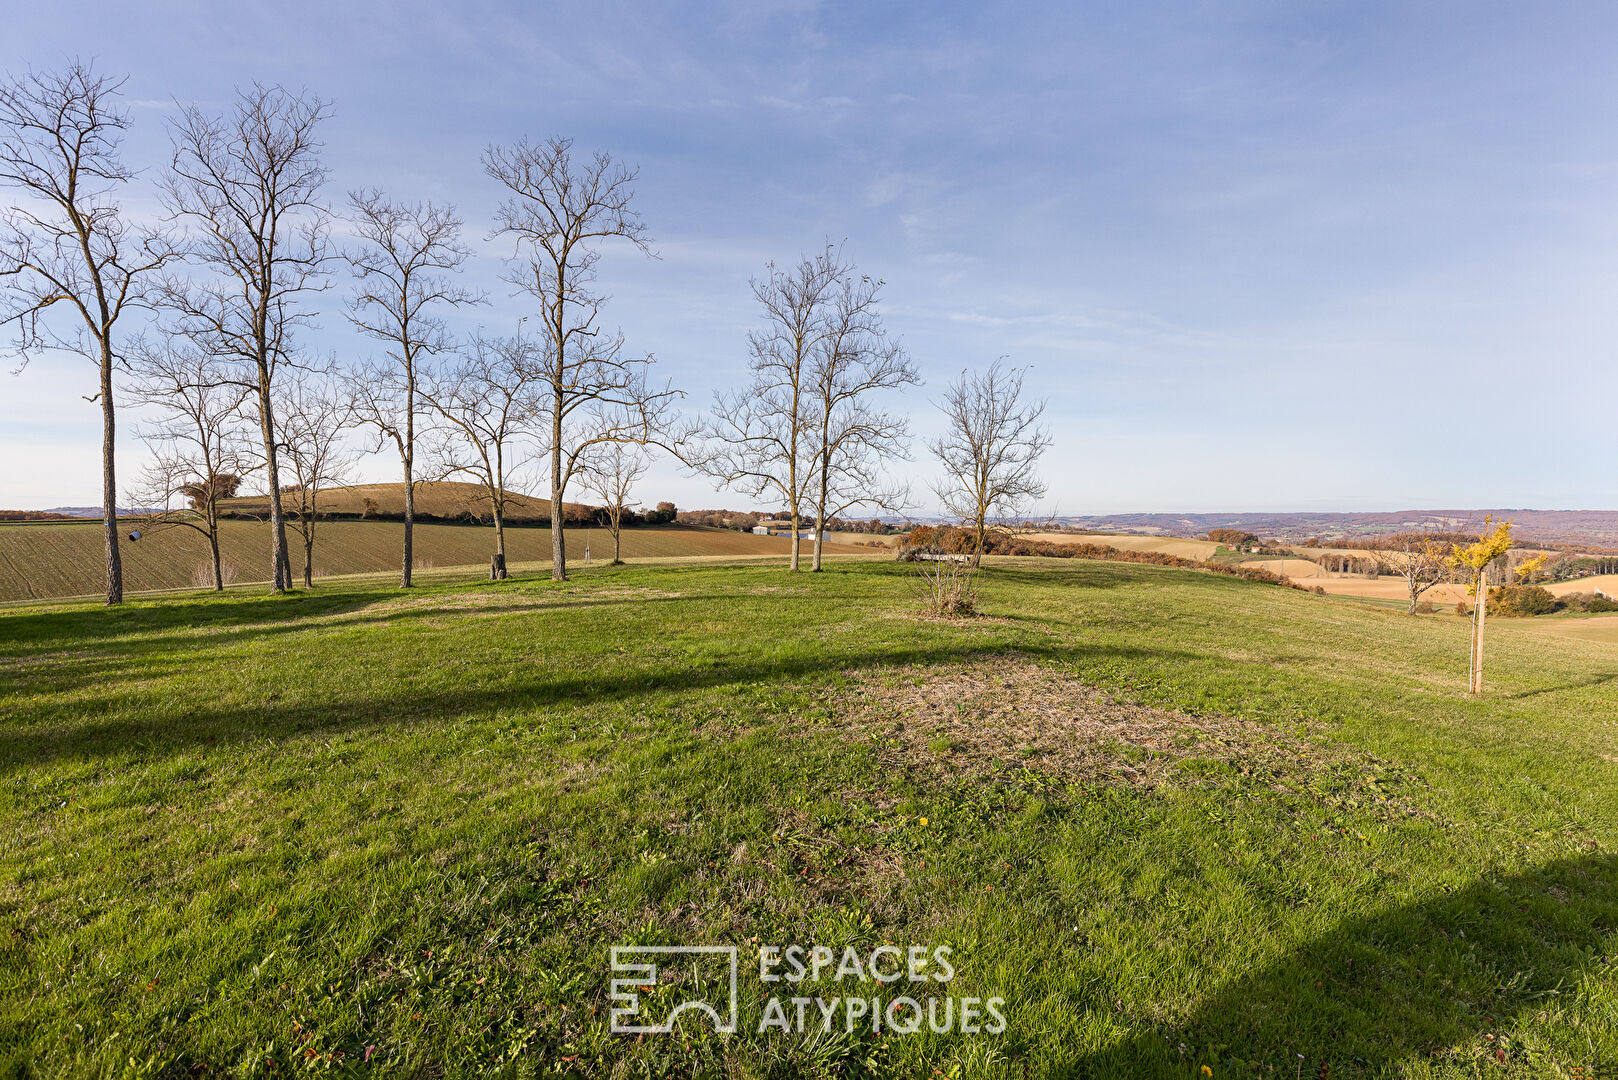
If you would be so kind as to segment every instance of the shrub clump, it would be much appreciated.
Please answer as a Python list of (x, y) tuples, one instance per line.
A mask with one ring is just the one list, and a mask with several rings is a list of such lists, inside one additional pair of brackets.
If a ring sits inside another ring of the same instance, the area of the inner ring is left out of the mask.
[(1543, 587), (1535, 585), (1523, 586), (1502, 586), (1490, 590), (1490, 600), (1497, 614), (1509, 617), (1528, 617), (1553, 613), (1558, 608), (1555, 596)]

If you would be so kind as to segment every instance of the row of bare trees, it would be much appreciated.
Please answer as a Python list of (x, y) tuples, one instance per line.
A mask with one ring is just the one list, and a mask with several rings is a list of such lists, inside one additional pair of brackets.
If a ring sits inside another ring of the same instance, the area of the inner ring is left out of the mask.
[[(314, 95), (254, 83), (220, 114), (183, 106), (169, 122), (172, 157), (156, 183), (162, 220), (140, 225), (126, 217), (118, 200), (137, 177), (118, 152), (130, 115), (117, 104), (122, 81), (76, 63), (62, 72), (32, 73), (0, 85), (0, 181), (21, 194), (0, 225), (0, 323), (11, 327), (22, 363), (43, 349), (86, 355), (97, 365), (103, 422), (103, 486), (107, 603), (123, 599), (117, 508), (115, 376), (123, 366), (134, 371), (133, 400), (160, 414), (150, 433), (157, 463), (143, 486), (189, 496), (217, 558), (217, 494), (230, 478), (258, 472), (266, 489), (274, 589), (292, 585), (287, 522), (303, 535), (305, 582), (310, 578), (317, 491), (342, 473), (341, 431), (361, 423), (399, 454), (406, 500), (401, 584), (410, 585), (417, 458), (424, 410), (433, 412), (450, 470), (475, 476), (489, 487), (499, 533), (510, 442), (519, 433), (536, 438), (549, 459), (554, 578), (566, 576), (562, 506), (569, 484), (588, 471), (600, 447), (661, 442), (679, 392), (649, 380), (652, 357), (630, 354), (621, 335), (600, 324), (605, 297), (593, 288), (602, 245), (617, 238), (649, 253), (649, 239), (631, 204), (636, 173), (603, 153), (580, 159), (565, 138), (488, 149), (484, 169), (507, 193), (492, 234), (515, 242), (506, 277), (531, 299), (540, 334), (454, 343), (445, 324), (446, 312), (484, 299), (456, 281), (469, 252), (454, 207), (395, 201), (375, 189), (350, 193), (347, 218), (358, 244), (347, 250), (334, 244), (319, 130), (331, 106)], [(306, 355), (298, 340), (342, 263), (357, 280), (345, 314), (385, 355), (348, 373)], [(139, 309), (145, 322), (130, 332), (125, 316)], [(251, 453), (241, 437), (247, 424), (256, 432)], [(297, 493), (290, 516), (282, 491)]]
[[(154, 525), (185, 524), (208, 537), (215, 585), (222, 588), (218, 506), (252, 476), (265, 488), (274, 589), (286, 590), (294, 580), (288, 528), (301, 537), (303, 583), (310, 584), (321, 491), (346, 482), (356, 457), (347, 433), (369, 431), (368, 451), (397, 454), (405, 506), (400, 585), (411, 585), (416, 486), (424, 477), (469, 479), (484, 489), (494, 530), (493, 577), (506, 576), (504, 524), (516, 469), (542, 458), (551, 506), (553, 578), (566, 578), (564, 498), (580, 482), (605, 499), (615, 550), (631, 486), (646, 471), (645, 447), (664, 447), (689, 468), (754, 497), (780, 498), (792, 517), (791, 570), (800, 570), (804, 521), (814, 521), (812, 570), (821, 570), (827, 523), (859, 507), (896, 512), (910, 503), (909, 488), (889, 479), (888, 466), (908, 457), (909, 420), (882, 407), (883, 395), (920, 384), (916, 366), (880, 318), (882, 281), (864, 275), (833, 245), (786, 268), (772, 264), (750, 284), (764, 324), (748, 338), (749, 379), (697, 421), (679, 416), (680, 391), (652, 379), (653, 356), (629, 351), (622, 333), (606, 325), (596, 273), (605, 245), (618, 242), (650, 256), (650, 238), (633, 205), (636, 172), (604, 153), (577, 155), (566, 138), (489, 147), (484, 172), (505, 192), (488, 237), (511, 242), (504, 278), (533, 306), (511, 335), (451, 333), (451, 313), (486, 302), (458, 276), (473, 253), (453, 205), (394, 200), (376, 188), (350, 192), (342, 215), (328, 206), (320, 130), (331, 104), (309, 93), (253, 83), (222, 113), (182, 106), (169, 121), (171, 157), (155, 184), (161, 219), (140, 225), (124, 216), (118, 198), (137, 177), (118, 154), (130, 117), (116, 104), (122, 82), (77, 63), (61, 73), (33, 73), (0, 86), (0, 179), (23, 196), (0, 226), (0, 321), (12, 327), (22, 363), (41, 349), (65, 349), (96, 362), (104, 424), (103, 475), (108, 604), (122, 599), (115, 457), (117, 384), (155, 420), (139, 430), (154, 460), (129, 496), (165, 508)], [(990, 523), (1044, 493), (1032, 469), (1050, 439), (1038, 423), (1043, 404), (1022, 401), (1022, 373), (996, 362), (984, 375), (963, 375), (942, 400), (947, 428), (929, 447), (945, 469), (936, 493), (982, 539)], [(379, 354), (355, 366), (311, 355), (301, 339), (344, 269), (352, 280), (341, 311)], [(339, 222), (352, 241), (333, 240)]]

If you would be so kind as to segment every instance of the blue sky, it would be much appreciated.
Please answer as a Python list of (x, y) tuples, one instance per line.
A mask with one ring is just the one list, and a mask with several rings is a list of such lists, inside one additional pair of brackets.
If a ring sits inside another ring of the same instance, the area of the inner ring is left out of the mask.
[[(180, 3), (30, 5), (9, 16), (0, 61), (11, 72), (81, 54), (128, 75), (136, 123), (126, 156), (155, 173), (168, 157), (163, 121), (174, 99), (223, 109), (234, 85), (252, 79), (306, 87), (336, 102), (325, 136), (333, 202), (355, 185), (458, 204), (480, 253), (466, 275), (494, 298), (473, 320), (501, 330), (525, 310), (498, 282), (501, 248), (482, 239), (497, 194), (477, 164), (486, 143), (564, 133), (640, 166), (639, 205), (661, 259), (615, 254), (601, 268), (612, 320), (700, 405), (744, 375), (749, 275), (833, 240), (887, 286), (887, 322), (908, 344), (929, 385), (902, 398), (923, 437), (933, 426), (931, 400), (954, 374), (1004, 355), (1033, 368), (1028, 385), (1050, 401), (1049, 508), (1062, 513), (1447, 507), (1618, 508), (1618, 64), (1618, 7), (1605, 4), (1234, 2), (1099, 5)], [(0, 382), (0, 507), (97, 502), (99, 424), (87, 362), (49, 357)], [(644, 493), (694, 507), (744, 503), (665, 465)], [(368, 348), (342, 323), (338, 283), (313, 344), (355, 357)], [(126, 436), (123, 469), (133, 476), (141, 446)], [(366, 475), (391, 479), (394, 463), (376, 457)], [(135, 213), (151, 210), (144, 190), (125, 200)], [(912, 476), (932, 475), (918, 442)]]

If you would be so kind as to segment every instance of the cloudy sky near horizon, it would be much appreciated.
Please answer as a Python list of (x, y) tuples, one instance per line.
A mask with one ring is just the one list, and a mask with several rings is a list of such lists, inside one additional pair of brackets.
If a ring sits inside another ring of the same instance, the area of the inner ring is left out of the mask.
[[(919, 437), (933, 429), (932, 399), (957, 372), (1008, 355), (1050, 405), (1049, 508), (1060, 513), (1454, 507), (1618, 508), (1618, 64), (1618, 7), (1602, 4), (1239, 2), (1105, 4), (539, 3), (62, 3), (14, 11), (0, 46), (0, 67), (13, 73), (81, 56), (123, 74), (135, 121), (125, 156), (149, 173), (125, 201), (134, 214), (153, 212), (149, 181), (168, 159), (164, 121), (176, 100), (222, 111), (236, 85), (253, 80), (305, 87), (335, 102), (324, 136), (334, 205), (354, 186), (457, 203), (479, 253), (466, 274), (493, 302), (461, 325), (507, 329), (525, 309), (498, 281), (503, 248), (482, 238), (498, 196), (478, 158), (487, 143), (562, 133), (640, 167), (638, 203), (660, 258), (613, 252), (601, 267), (610, 319), (700, 406), (744, 377), (749, 275), (832, 241), (886, 286), (888, 326), (904, 338), (929, 385), (904, 397)], [(14, 377), (0, 364), (0, 508), (97, 503), (99, 423), (87, 361), (45, 356)], [(747, 502), (663, 465), (643, 494), (696, 508)], [(370, 351), (343, 323), (339, 280), (309, 344), (354, 358)], [(142, 459), (129, 416), (121, 443), (126, 477)], [(363, 466), (368, 479), (391, 479), (397, 465), (379, 456)], [(917, 442), (916, 481), (932, 475)]]

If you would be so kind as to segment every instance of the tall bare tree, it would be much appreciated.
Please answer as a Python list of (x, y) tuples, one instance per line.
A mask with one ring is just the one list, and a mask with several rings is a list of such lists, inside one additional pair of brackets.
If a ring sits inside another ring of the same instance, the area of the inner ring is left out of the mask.
[(523, 140), (508, 147), (490, 146), (483, 155), (484, 170), (510, 193), (497, 212), (494, 235), (512, 237), (516, 248), (506, 279), (531, 296), (540, 307), (544, 342), (532, 355), (543, 391), (539, 402), (545, 425), (542, 437), (549, 455), (553, 579), (566, 579), (563, 502), (567, 486), (593, 446), (614, 442), (650, 443), (664, 438), (671, 402), (681, 395), (666, 385), (654, 389), (647, 380), (652, 358), (627, 355), (622, 332), (608, 331), (598, 321), (607, 298), (593, 288), (603, 242), (619, 239), (650, 255), (645, 228), (631, 205), (636, 172), (604, 153), (575, 161), (571, 139), (553, 138), (538, 144)]
[(692, 465), (721, 485), (730, 486), (751, 497), (778, 496), (787, 507), (792, 526), (790, 570), (799, 571), (803, 512), (814, 476), (818, 447), (815, 426), (814, 387), (816, 364), (834, 330), (828, 315), (844, 276), (850, 271), (833, 248), (804, 259), (786, 271), (770, 263), (763, 277), (751, 280), (751, 289), (764, 314), (765, 326), (748, 336), (750, 379), (746, 386), (728, 393), (715, 392), (712, 413), (704, 425), (701, 448), (687, 458)]
[(582, 478), (585, 488), (603, 498), (607, 519), (607, 526), (614, 545), (613, 565), (621, 565), (621, 536), (625, 513), (628, 509), (633, 487), (644, 475), (650, 465), (645, 452), (635, 444), (613, 443), (599, 444), (589, 457)]
[(170, 337), (158, 342), (141, 341), (131, 356), (135, 375), (129, 397), (154, 411), (156, 418), (136, 430), (153, 454), (138, 487), (130, 496), (130, 505), (152, 508), (141, 523), (147, 533), (181, 526), (197, 531), (208, 541), (213, 588), (221, 591), (225, 583), (220, 551), (219, 501), (234, 495), (243, 479), (257, 468), (258, 462), (251, 449), (251, 430), (241, 411), (251, 392), (219, 377), (218, 361), (182, 337)]
[(933, 487), (944, 508), (973, 532), (972, 566), (979, 566), (989, 530), (1001, 520), (1024, 513), (1046, 490), (1035, 469), (1052, 439), (1040, 422), (1046, 402), (1023, 400), (1024, 371), (997, 360), (984, 373), (965, 372), (949, 386), (939, 406), (944, 414), (945, 430), (928, 444), (931, 452), (943, 466), (944, 475)]
[[(526, 446), (538, 409), (536, 399), (543, 390), (536, 383), (530, 345), (519, 336), (492, 338), (475, 335), (464, 355), (440, 371), (424, 371), (419, 387), (422, 399), (443, 422), (432, 450), (438, 476), (466, 475), (484, 489), (495, 533), (495, 550), (491, 563), (491, 580), (507, 578), (504, 526), (506, 511), (514, 497), (507, 480), (524, 464)], [(553, 532), (561, 517), (555, 513)]]
[(350, 482), (355, 458), (343, 442), (353, 416), (353, 406), (347, 391), (329, 371), (298, 370), (276, 388), (276, 408), (280, 425), (279, 448), (293, 483), (282, 493), (291, 501), (291, 524), (302, 540), (304, 587), (311, 588), (313, 580), (313, 557), (321, 491)]
[(880, 410), (872, 399), (880, 391), (895, 390), (921, 381), (903, 346), (887, 336), (877, 309), (882, 282), (856, 273), (847, 263), (832, 295), (827, 313), (828, 331), (813, 359), (811, 375), (811, 410), (815, 443), (815, 482), (812, 494), (816, 526), (811, 570), (820, 572), (828, 521), (864, 504), (896, 512), (907, 501), (908, 488), (883, 477), (883, 465), (906, 456), (908, 419)]
[[(29, 74), (0, 84), (0, 184), (19, 190), (23, 201), (0, 214), (0, 278), (8, 287), (0, 297), (0, 325), (15, 326), (15, 350), (25, 364), (34, 351), (56, 349), (87, 357), (99, 367), (99, 390), (87, 400), (101, 404), (103, 514), (107, 605), (121, 603), (123, 590), (116, 503), (114, 370), (120, 359), (114, 327), (128, 310), (149, 305), (154, 273), (174, 255), (162, 233), (134, 228), (125, 219), (114, 195), (136, 175), (120, 157), (119, 146), (130, 119), (116, 104), (124, 80), (98, 74), (89, 64), (73, 63), (62, 72)], [(66, 313), (70, 326), (57, 326), (53, 309)]]
[(460, 240), (462, 223), (451, 206), (389, 202), (375, 189), (349, 194), (350, 221), (364, 245), (347, 256), (360, 283), (350, 303), (350, 319), (362, 333), (385, 343), (387, 362), (364, 365), (349, 381), (357, 420), (375, 429), (379, 446), (390, 441), (398, 452), (403, 472), (404, 516), (401, 588), (412, 585), (416, 432), (420, 364), (451, 347), (440, 310), (482, 301), (478, 294), (453, 284), (450, 275), (458, 271), (471, 253)]
[(315, 132), (330, 104), (312, 95), (256, 84), (238, 94), (235, 106), (222, 116), (210, 116), (194, 106), (185, 108), (171, 123), (172, 163), (162, 189), (170, 213), (187, 224), (186, 255), (204, 274), (169, 281), (164, 301), (175, 311), (181, 329), (214, 355), (233, 360), (232, 381), (253, 390), (268, 493), (274, 589), (279, 592), (291, 586), (281, 491), (274, 384), (278, 370), (292, 361), (294, 332), (314, 314), (302, 306), (309, 293), (327, 288), (328, 210), (319, 200), (326, 177)]

